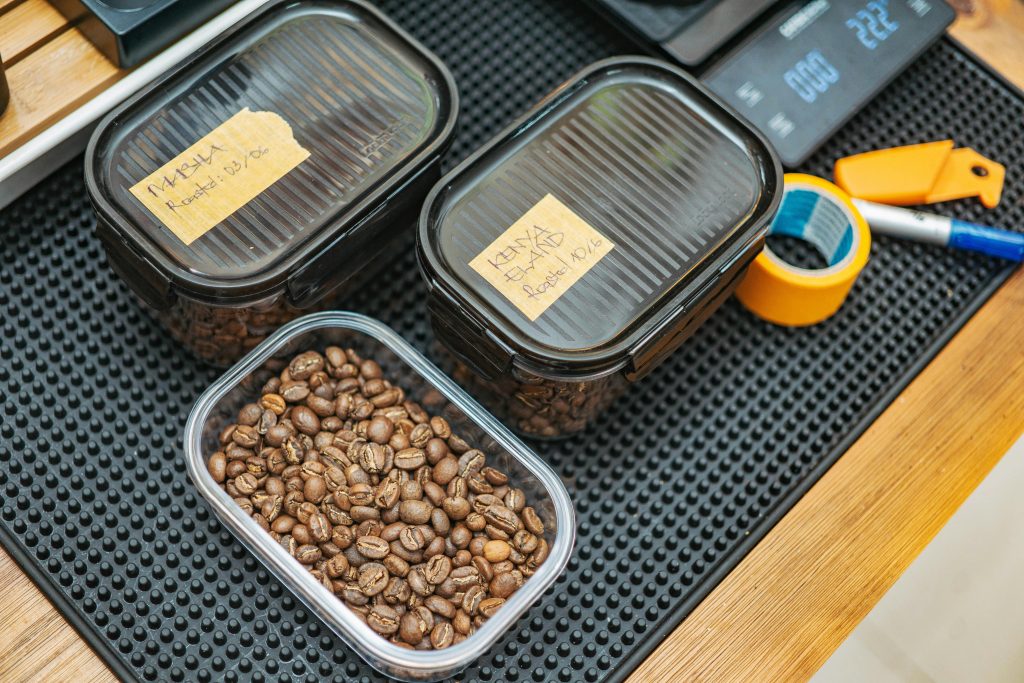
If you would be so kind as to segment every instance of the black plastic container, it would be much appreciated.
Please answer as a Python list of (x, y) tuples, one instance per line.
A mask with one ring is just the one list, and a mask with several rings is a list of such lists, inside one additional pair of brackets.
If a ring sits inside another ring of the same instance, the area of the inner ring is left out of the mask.
[(414, 220), (425, 194), (440, 175), (439, 159), (451, 141), (458, 108), (454, 80), (440, 61), (380, 13), (359, 1), (300, 0), (273, 2), (112, 112), (95, 131), (86, 154), (86, 180), (110, 263), (179, 341), (205, 360), (222, 365), (233, 362), (280, 325), (304, 311), (326, 306), (349, 285), (356, 284)]
[(522, 433), (544, 437), (564, 436), (583, 429), (629, 382), (644, 376), (672, 352), (725, 300), (760, 249), (783, 188), (780, 162), (761, 136), (687, 74), (661, 61), (629, 56), (602, 61), (576, 75), (448, 175), (432, 190), (419, 220), (417, 254), (428, 285), (431, 322), (438, 337), (462, 363), (456, 378), (475, 389), (492, 410)]

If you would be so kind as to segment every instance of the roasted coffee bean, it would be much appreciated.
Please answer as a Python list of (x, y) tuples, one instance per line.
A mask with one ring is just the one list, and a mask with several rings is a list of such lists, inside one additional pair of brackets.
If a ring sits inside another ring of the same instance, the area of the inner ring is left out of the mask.
[(400, 489), (397, 483), (391, 479), (384, 479), (377, 488), (373, 500), (379, 508), (386, 509), (392, 507), (399, 501)]
[(241, 447), (250, 449), (256, 447), (260, 439), (260, 435), (253, 426), (245, 424), (240, 424), (233, 430), (232, 437), (233, 442)]
[(316, 504), (320, 503), (326, 495), (328, 490), (326, 482), (324, 478), (320, 476), (314, 476), (304, 482), (303, 493), (305, 499), (310, 502)]
[(497, 597), (484, 598), (480, 603), (478, 610), (481, 615), (487, 618), (493, 617), (497, 612), (505, 603), (505, 599)]
[(273, 523), (278, 517), (282, 509), (283, 501), (283, 497), (278, 495), (268, 495), (261, 505), (260, 513), (269, 523)]
[(481, 578), (481, 580), (487, 583), (493, 578), (494, 572), (492, 564), (482, 555), (472, 557), (471, 565), (476, 568)]
[(316, 543), (324, 543), (330, 540), (332, 535), (332, 526), (324, 514), (318, 512), (310, 516), (307, 526), (311, 536)]
[(404, 481), (400, 486), (401, 490), (400, 500), (422, 500), (424, 490), (420, 483), (414, 480)]
[(401, 618), (399, 630), (399, 638), (403, 641), (413, 645), (417, 644), (421, 641), (428, 630), (426, 622), (414, 611), (408, 611)]
[(343, 526), (335, 526), (332, 531), (331, 542), (333, 543), (343, 550), (347, 549), (354, 543), (355, 537), (353, 529), (351, 527)]
[[(306, 398), (306, 406), (310, 408), (320, 419), (320, 429), (327, 431), (337, 431), (328, 429), (329, 424), (327, 420), (332, 420), (340, 422), (334, 414), (335, 410), (335, 405), (333, 400), (315, 394)], [(333, 434), (327, 434), (327, 437), (333, 440)]]
[(516, 514), (510, 508), (497, 504), (491, 504), (482, 513), (487, 522), (507, 534), (514, 534), (522, 525), (522, 523)]
[(324, 366), (324, 359), (320, 354), (314, 351), (308, 351), (298, 355), (289, 363), (288, 370), (292, 378), (296, 380), (303, 380), (308, 378), (315, 372), (322, 370)]
[(408, 603), (412, 593), (407, 581), (399, 577), (392, 577), (382, 594), (383, 599), (390, 604), (395, 605), (405, 605)]
[(516, 513), (520, 513), (525, 506), (525, 494), (519, 489), (510, 489), (504, 498), (505, 506)]
[(338, 578), (347, 573), (350, 565), (344, 554), (339, 553), (329, 558), (324, 565), (324, 571), (332, 579)]
[(435, 625), (430, 635), (430, 643), (434, 649), (444, 649), (451, 646), (455, 635), (453, 625), (448, 622), (440, 622)]
[(378, 416), (374, 416), (371, 420), (366, 429), (366, 438), (381, 445), (388, 443), (394, 432), (394, 423), (386, 417)]
[(216, 483), (223, 483), (226, 478), (226, 468), (227, 462), (225, 454), (221, 451), (216, 451), (210, 458), (207, 464), (209, 473)]
[(471, 505), (464, 497), (446, 497), (442, 503), (442, 508), (449, 518), (455, 521), (459, 521), (465, 519), (471, 511)]
[(321, 557), (321, 551), (316, 545), (306, 544), (297, 548), (295, 556), (302, 564), (310, 565), (316, 563)]
[(473, 558), (469, 551), (465, 549), (458, 549), (453, 556), (453, 567), (461, 567), (470, 564)]
[(426, 464), (426, 457), (422, 449), (410, 447), (395, 454), (394, 459), (394, 466), (402, 470), (414, 470)]
[(422, 567), (413, 567), (409, 572), (406, 578), (413, 593), (421, 597), (425, 597), (431, 595), (434, 589), (434, 585), (429, 582), (426, 577)]
[(425, 564), (422, 571), (424, 577), (431, 585), (437, 585), (447, 579), (452, 570), (452, 566), (450, 558), (442, 554), (438, 554), (431, 557)]
[(361, 592), (366, 596), (371, 597), (378, 594), (384, 590), (390, 579), (389, 573), (383, 564), (375, 562), (366, 562), (360, 566), (358, 582)]
[(432, 481), (429, 481), (422, 485), (422, 491), (424, 496), (435, 506), (440, 506), (446, 496), (446, 490)]
[(449, 448), (444, 440), (436, 437), (431, 437), (423, 447), (428, 463), (435, 465), (450, 454)]
[(489, 585), (491, 595), (500, 598), (507, 598), (519, 588), (519, 584), (512, 572), (504, 572), (495, 576), (491, 581)]
[(431, 541), (423, 551), (423, 557), (428, 558), (447, 552), (448, 538), (438, 536)]
[(412, 447), (421, 448), (425, 448), (434, 436), (432, 429), (428, 424), (419, 424), (412, 430), (408, 436)]
[(388, 570), (393, 576), (404, 577), (408, 574), (410, 567), (408, 561), (390, 551), (387, 556), (383, 558), (382, 562)]
[(463, 635), (467, 635), (470, 633), (472, 626), (471, 618), (465, 611), (460, 608), (457, 612), (451, 623), (454, 630)]
[(267, 393), (262, 396), (259, 403), (261, 408), (272, 411), (275, 415), (280, 416), (285, 412), (287, 405), (283, 396), (275, 393)]
[(458, 475), (459, 469), (459, 464), (457, 459), (450, 455), (446, 455), (439, 460), (433, 467), (432, 478), (435, 483), (441, 486), (446, 486)]
[(484, 549), (488, 541), (487, 537), (477, 536), (470, 541), (468, 548), (469, 552), (474, 556), (482, 556), (484, 552)]
[(486, 479), (483, 475), (478, 472), (470, 472), (465, 477), (466, 483), (471, 493), (478, 494), (493, 494), (494, 488)]
[(259, 484), (257, 477), (251, 473), (245, 472), (234, 478), (234, 483), (235, 487), (241, 495), (247, 496), (250, 495), (256, 491)]
[(432, 510), (432, 506), (427, 502), (419, 500), (405, 500), (400, 502), (400, 516), (403, 522), (410, 524), (425, 524), (429, 522)]
[(263, 482), (263, 488), (268, 494), (281, 496), (283, 498), (287, 491), (283, 481), (281, 478), (274, 476), (270, 476)]
[(296, 523), (295, 518), (289, 515), (281, 514), (271, 523), (271, 530), (280, 534), (289, 534)]
[(391, 551), (388, 542), (377, 536), (363, 536), (356, 539), (355, 546), (362, 555), (370, 559), (378, 560), (383, 558)]
[(478, 472), (484, 467), (486, 459), (482, 451), (476, 449), (472, 449), (464, 453), (458, 458), (459, 468), (459, 475), (465, 477), (468, 473)]
[(508, 559), (511, 549), (508, 543), (502, 540), (491, 540), (486, 543), (483, 548), (483, 555), (489, 562), (494, 563), (503, 561)]
[(469, 493), (468, 487), (464, 478), (460, 476), (457, 476), (450, 481), (445, 489), (448, 497), (455, 498), (467, 498)]
[(452, 434), (450, 426), (447, 420), (440, 416), (432, 416), (429, 421), (430, 426), (434, 435), (435, 436), (446, 440)]
[(400, 532), (399, 541), (404, 548), (410, 551), (422, 550), (428, 543), (423, 532), (420, 528), (413, 526), (407, 526)]
[(525, 529), (522, 529), (513, 536), (512, 543), (513, 547), (519, 552), (527, 555), (533, 552), (537, 549), (539, 542), (538, 537)]
[(383, 635), (391, 635), (398, 631), (400, 625), (398, 612), (390, 606), (383, 604), (376, 604), (370, 608), (367, 618), (367, 624), (375, 631)]
[(451, 528), (450, 518), (448, 516), (441, 508), (434, 508), (431, 512), (430, 524), (435, 533), (441, 536), (447, 535)]
[(473, 532), (478, 532), (483, 531), (486, 526), (486, 520), (482, 514), (474, 511), (467, 515), (464, 521), (465, 525)]
[(480, 605), (486, 594), (486, 590), (483, 586), (476, 584), (466, 589), (462, 603), (462, 607), (464, 611), (471, 615), (476, 615), (479, 609)]
[(527, 530), (538, 536), (542, 536), (544, 533), (544, 524), (536, 512), (533, 507), (524, 507), (521, 514), (523, 523)]
[(455, 590), (459, 591), (463, 591), (469, 588), (470, 586), (479, 584), (481, 579), (478, 569), (470, 564), (466, 566), (457, 568), (451, 570), (450, 575)]

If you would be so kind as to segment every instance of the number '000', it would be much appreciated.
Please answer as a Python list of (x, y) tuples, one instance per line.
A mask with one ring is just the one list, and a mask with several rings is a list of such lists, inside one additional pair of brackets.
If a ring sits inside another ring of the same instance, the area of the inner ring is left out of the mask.
[(812, 50), (792, 68), (784, 72), (784, 80), (805, 102), (812, 103), (832, 85), (838, 81), (840, 76), (839, 72), (822, 54), (819, 50)]

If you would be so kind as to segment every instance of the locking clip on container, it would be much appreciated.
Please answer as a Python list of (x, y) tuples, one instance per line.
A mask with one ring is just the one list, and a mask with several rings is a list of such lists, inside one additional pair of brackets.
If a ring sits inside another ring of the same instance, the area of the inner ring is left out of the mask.
[[(184, 438), (189, 476), (216, 516), (270, 571), (367, 662), (384, 674), (405, 680), (436, 680), (453, 675), (483, 655), (555, 581), (567, 564), (575, 538), (575, 517), (569, 494), (557, 475), (531, 450), (399, 336), (381, 323), (356, 313), (311, 313), (286, 325), (226, 373), (199, 398), (188, 419)], [(260, 387), (298, 353), (310, 350), (322, 351), (333, 344), (380, 362), (385, 377), (404, 389), (408, 398), (447, 420), (453, 433), (485, 453), (489, 464), (508, 475), (509, 484), (521, 490), (542, 521), (551, 552), (531, 577), (479, 628), (464, 641), (443, 649), (428, 651), (401, 648), (377, 634), (279, 544), (214, 481), (206, 466), (211, 455), (220, 448), (219, 434), (236, 419), (239, 409), (259, 396)]]
[(177, 339), (202, 358), (222, 366), (236, 360), (282, 323), (357, 285), (368, 273), (364, 266), (387, 261), (379, 257), (414, 221), (425, 194), (440, 176), (440, 156), (451, 142), (458, 107), (454, 80), (439, 60), (375, 9), (353, 0), (280, 0), (266, 5), (210, 45), (118, 107), (97, 127), (86, 152), (86, 181), (98, 219), (97, 230), (112, 266)]
[(461, 363), (456, 378), (476, 392), (492, 410), (521, 433), (539, 437), (560, 437), (581, 430), (629, 384), (652, 370), (702, 323), (730, 294), (750, 262), (762, 248), (769, 222), (777, 208), (783, 183), (780, 162), (761, 136), (685, 72), (657, 60), (629, 57), (600, 61), (576, 75), (453, 171), (432, 190), (419, 219), (417, 255), (429, 289), (428, 304), (435, 333)]

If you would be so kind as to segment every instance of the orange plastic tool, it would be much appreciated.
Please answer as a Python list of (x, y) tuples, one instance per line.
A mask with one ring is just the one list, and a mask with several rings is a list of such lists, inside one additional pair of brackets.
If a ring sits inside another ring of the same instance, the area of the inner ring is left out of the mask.
[(1004, 166), (983, 156), (969, 148), (954, 149), (953, 140), (938, 141), (867, 152), (838, 160), (833, 170), (836, 184), (855, 198), (893, 205), (918, 205), (977, 196), (985, 207), (994, 208), (1000, 200), (1005, 174)]

